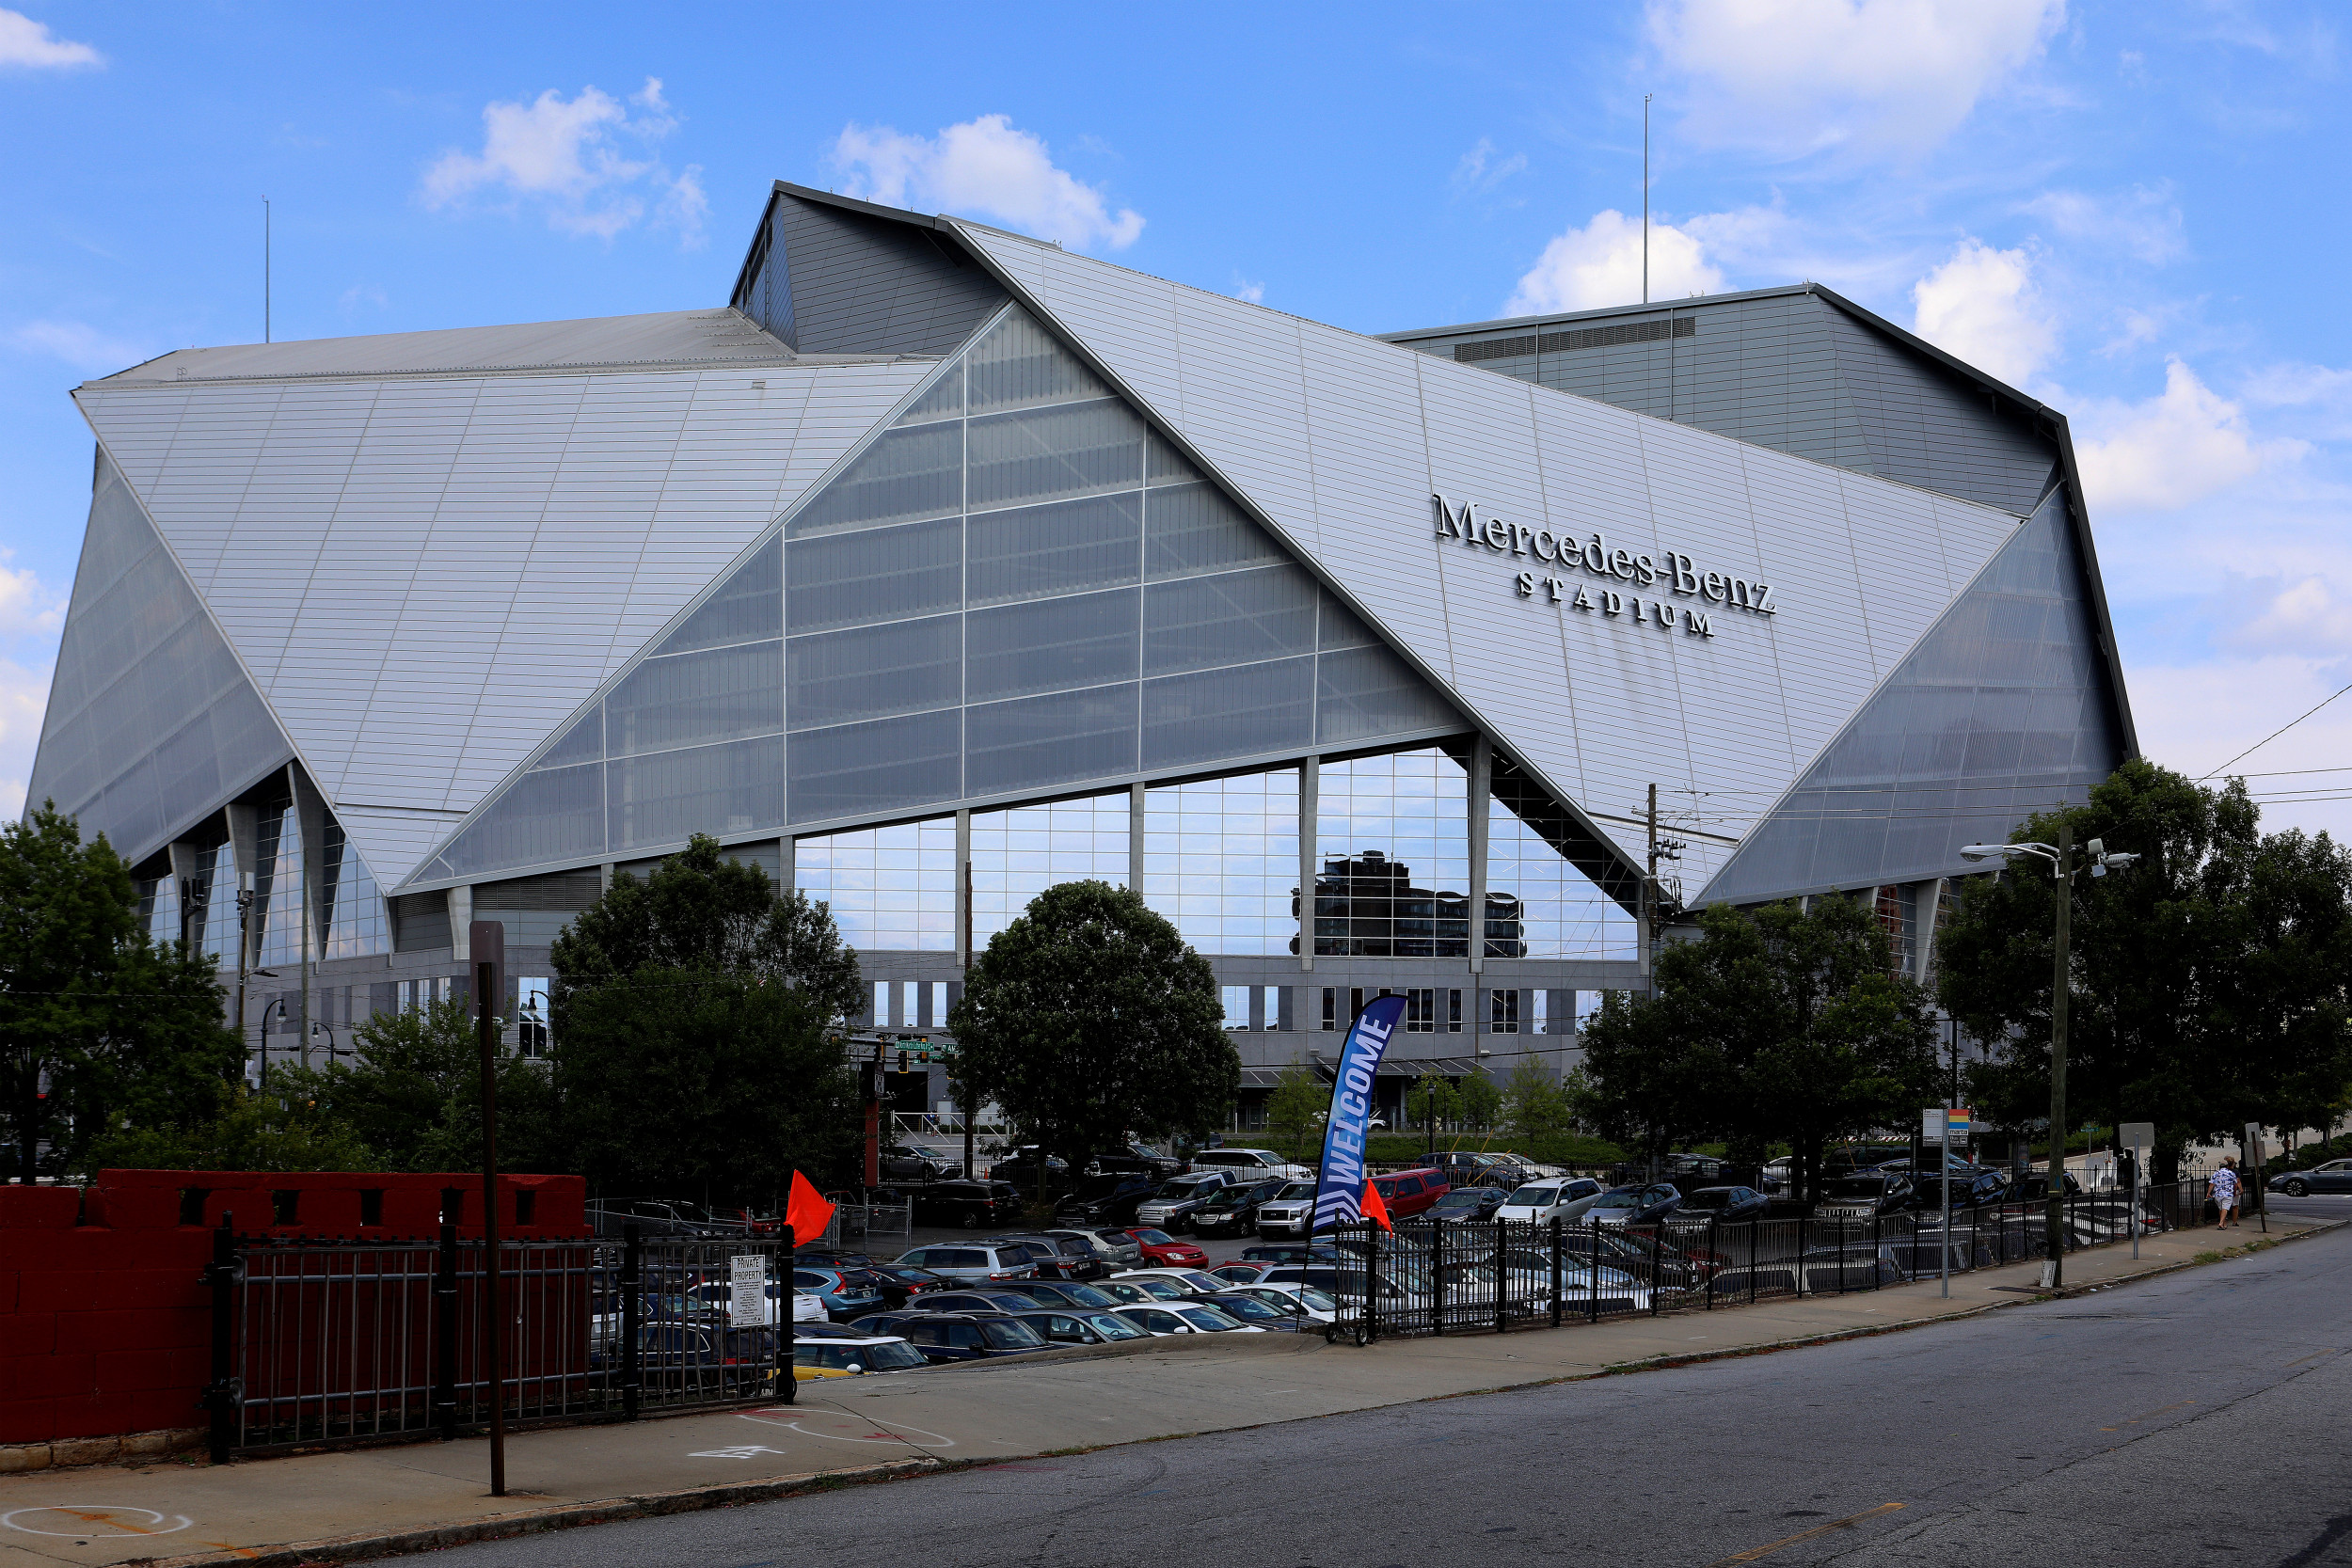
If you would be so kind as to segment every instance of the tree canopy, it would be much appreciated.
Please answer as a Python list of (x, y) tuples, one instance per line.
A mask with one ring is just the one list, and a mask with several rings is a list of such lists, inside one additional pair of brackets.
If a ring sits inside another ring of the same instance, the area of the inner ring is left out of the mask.
[(977, 958), (947, 1022), (961, 1048), (961, 1071), (978, 1094), (995, 1100), (1029, 1136), (1078, 1170), (1098, 1151), (1122, 1143), (1127, 1133), (1202, 1135), (1224, 1119), (1239, 1087), (1239, 1055), (1223, 1028), (1220, 999), (1213, 969), (1136, 892), (1099, 881), (1077, 881), (1045, 889)]
[[(2213, 788), (2145, 761), (2129, 762), (2091, 791), (2086, 804), (2030, 817), (2011, 841), (2055, 843), (2063, 820), (2078, 848), (2092, 837), (2141, 859), (2104, 879), (2078, 870), (2071, 895), (2068, 1104), (2101, 1121), (2149, 1120), (2157, 1128), (2152, 1175), (2169, 1180), (2187, 1143), (2234, 1134), (2249, 1121), (2287, 1128), (2329, 1125), (2343, 1114), (2352, 1075), (2352, 1024), (2348, 1024), (2344, 983), (2352, 958), (2352, 862), (2326, 834), (2260, 833), (2257, 809), (2239, 780)], [(1941, 1001), (1991, 1056), (1971, 1071), (1971, 1092), (1994, 1123), (2019, 1129), (2047, 1116), (2057, 882), (2042, 862), (2022, 858), (2002, 876), (1970, 879), (1937, 946)]]
[(1814, 1192), (1824, 1145), (1835, 1137), (1902, 1121), (1935, 1096), (1936, 1045), (1923, 989), (1893, 969), (1891, 943), (1875, 917), (1850, 898), (1831, 896), (1741, 911), (1720, 905), (1702, 912), (1695, 940), (1668, 943), (1658, 953), (1651, 998), (1612, 993), (1585, 1029), (1586, 1115), (1629, 1149), (1661, 1155), (1681, 1141), (1718, 1136), (1753, 1160), (1772, 1141), (1787, 1141), (1794, 1153), (1799, 1196)]
[(203, 1125), (216, 1114), (223, 1084), (239, 1075), (244, 1053), (235, 1033), (222, 1024), (224, 998), (211, 959), (148, 938), (140, 924), (131, 870), (102, 835), (85, 845), (74, 823), (46, 803), (21, 821), (0, 824), (0, 1088), (14, 1175), (29, 1182), (40, 1171), (83, 1170), (96, 1142), (135, 1130), (168, 1135)]

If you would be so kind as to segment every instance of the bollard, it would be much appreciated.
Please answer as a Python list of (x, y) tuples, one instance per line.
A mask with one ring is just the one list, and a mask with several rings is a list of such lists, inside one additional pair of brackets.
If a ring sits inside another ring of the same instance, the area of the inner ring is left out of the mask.
[(233, 1235), (233, 1214), (224, 1213), (215, 1235), (214, 1259), (202, 1276), (211, 1289), (211, 1382), (200, 1403), (210, 1411), (209, 1449), (213, 1464), (228, 1463), (242, 1423), (242, 1386), (234, 1374), (233, 1332), (238, 1286), (245, 1275)]
[(458, 1313), (458, 1252), (455, 1224), (445, 1219), (441, 1224), (434, 1288), (435, 1312), (435, 1359), (433, 1410), (443, 1441), (455, 1441), (457, 1434), (457, 1392), (458, 1344), (461, 1328)]

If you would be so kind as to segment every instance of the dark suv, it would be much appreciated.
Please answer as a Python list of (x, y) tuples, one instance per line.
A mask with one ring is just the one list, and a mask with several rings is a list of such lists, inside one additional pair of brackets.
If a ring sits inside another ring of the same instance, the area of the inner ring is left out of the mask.
[(1154, 1180), (1146, 1174), (1102, 1174), (1086, 1178), (1076, 1189), (1055, 1205), (1056, 1218), (1087, 1227), (1134, 1225), (1136, 1207), (1151, 1196), (1157, 1187)]
[(1202, 1237), (1231, 1236), (1245, 1237), (1253, 1234), (1258, 1209), (1290, 1183), (1279, 1179), (1219, 1190), (1188, 1216), (1193, 1232)]
[(1022, 1247), (1029, 1254), (1038, 1277), (1077, 1280), (1105, 1278), (1113, 1272), (1098, 1252), (1072, 1239), (1031, 1233), (1021, 1233), (992, 1238), (990, 1243), (1001, 1247)]
[(1090, 1165), (1089, 1173), (1101, 1175), (1141, 1176), (1156, 1182), (1182, 1173), (1184, 1168), (1184, 1161), (1158, 1154), (1142, 1145), (1130, 1145), (1125, 1148), (1097, 1152)]

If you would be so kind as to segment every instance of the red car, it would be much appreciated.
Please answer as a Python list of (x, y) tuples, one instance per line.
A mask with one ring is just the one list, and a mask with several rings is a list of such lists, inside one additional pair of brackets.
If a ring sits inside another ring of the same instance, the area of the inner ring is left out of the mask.
[(1137, 1243), (1141, 1252), (1143, 1267), (1201, 1267), (1208, 1261), (1205, 1252), (1199, 1246), (1174, 1239), (1163, 1231), (1146, 1227), (1134, 1227), (1123, 1232)]
[(1392, 1219), (1400, 1219), (1419, 1214), (1433, 1207), (1450, 1188), (1446, 1174), (1435, 1168), (1423, 1167), (1375, 1177), (1373, 1182)]

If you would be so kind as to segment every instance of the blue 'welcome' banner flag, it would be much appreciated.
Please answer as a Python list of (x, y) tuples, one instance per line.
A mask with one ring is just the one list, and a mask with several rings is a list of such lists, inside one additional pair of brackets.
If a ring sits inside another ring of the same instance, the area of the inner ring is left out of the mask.
[(1366, 1004), (1351, 1028), (1341, 1054), (1330, 1109), (1315, 1201), (1313, 1226), (1318, 1229), (1358, 1220), (1360, 1195), (1366, 1179), (1364, 1144), (1374, 1111), (1374, 1077), (1406, 1006), (1403, 995), (1380, 996)]

